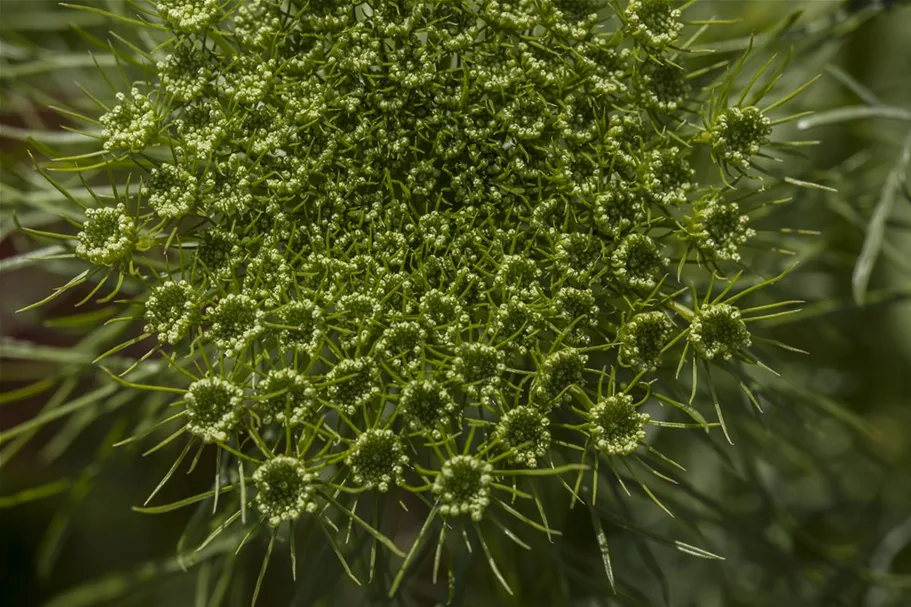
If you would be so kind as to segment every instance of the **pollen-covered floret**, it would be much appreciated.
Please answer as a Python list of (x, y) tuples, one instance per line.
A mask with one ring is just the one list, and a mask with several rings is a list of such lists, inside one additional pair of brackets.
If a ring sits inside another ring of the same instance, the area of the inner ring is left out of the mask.
[(688, 232), (691, 239), (697, 246), (702, 254), (714, 260), (728, 260), (739, 261), (741, 256), (739, 250), (750, 238), (756, 235), (756, 231), (749, 227), (749, 216), (740, 212), (737, 202), (723, 200), (719, 197), (714, 196), (694, 206), (694, 216), (690, 220)]
[(492, 465), (475, 457), (467, 455), (456, 455), (444, 463), (442, 469), (435, 479), (432, 490), (439, 500), (440, 514), (447, 517), (468, 514), (473, 521), (480, 521), (486, 508), (490, 502), (491, 490), (490, 486), (494, 479)]
[(118, 105), (101, 117), (102, 133), (105, 150), (124, 150), (134, 153), (142, 151), (151, 141), (158, 129), (158, 118), (156, 114), (155, 107), (151, 100), (140, 92), (137, 88), (133, 88), (129, 98), (122, 93), (117, 93)]
[(134, 221), (127, 213), (126, 206), (122, 203), (112, 207), (105, 207), (85, 210), (86, 219), (77, 237), (78, 241), (75, 250), (76, 255), (96, 265), (111, 266), (129, 260), (137, 243), (137, 231)]
[(701, 308), (692, 320), (688, 337), (689, 341), (700, 355), (707, 359), (712, 359), (718, 356), (729, 361), (735, 354), (751, 345), (751, 336), (741, 316), (740, 310), (729, 304), (711, 304)]
[(358, 409), (364, 406), (375, 396), (380, 393), (379, 382), (380, 378), (379, 373), (374, 362), (365, 356), (354, 359), (346, 359), (339, 362), (327, 375), (327, 379), (330, 383), (329, 394), (332, 404), (349, 415), (353, 415)]
[(727, 163), (741, 170), (746, 170), (749, 166), (751, 158), (760, 151), (762, 146), (766, 145), (770, 140), (772, 129), (771, 120), (762, 114), (760, 110), (752, 105), (747, 107), (731, 107), (721, 114), (711, 129), (711, 139), (714, 153)]
[(662, 48), (671, 45), (677, 38), (683, 26), (681, 20), (681, 11), (675, 7), (675, 0), (630, 0), (624, 13), (626, 29), (636, 40), (641, 45), (647, 47)]
[(305, 352), (313, 352), (317, 349), (324, 334), (325, 328), (322, 309), (313, 301), (302, 299), (290, 303), (278, 311), (279, 324), (286, 326), (278, 334), (279, 340), (284, 348), (297, 350)]
[(546, 402), (548, 402), (564, 393), (567, 388), (580, 383), (583, 379), (584, 368), (588, 357), (577, 350), (572, 348), (566, 348), (558, 351), (546, 357), (537, 375), (536, 380), (535, 394)]
[(191, 384), (185, 396), (186, 406), (187, 430), (205, 442), (226, 441), (230, 431), (234, 429), (243, 416), (244, 412), (243, 390), (238, 386), (220, 377), (208, 377), (196, 381)]
[(595, 447), (604, 454), (625, 456), (632, 454), (646, 437), (644, 427), (650, 418), (649, 414), (639, 413), (633, 405), (632, 397), (624, 394), (618, 394), (604, 399), (595, 405), (589, 412), (590, 422), (589, 431)]
[(273, 369), (268, 372), (265, 379), (259, 386), (259, 392), (263, 397), (259, 404), (259, 408), (262, 412), (264, 421), (269, 422), (274, 420), (280, 423), (295, 425), (309, 421), (316, 413), (318, 407), (317, 394), (315, 389), (305, 376), (292, 369)]
[(166, 282), (153, 288), (146, 302), (144, 315), (146, 323), (144, 332), (158, 335), (159, 342), (175, 344), (186, 336), (197, 317), (199, 309), (199, 296), (191, 284), (184, 280)]
[(494, 436), (498, 441), (504, 451), (513, 451), (508, 458), (510, 462), (529, 467), (536, 467), (538, 460), (544, 457), (547, 453), (551, 443), (551, 434), (549, 430), (549, 419), (537, 408), (523, 405), (515, 408), (504, 415), (494, 430)]
[(655, 371), (661, 363), (661, 353), (673, 333), (674, 325), (664, 312), (652, 311), (639, 313), (635, 315), (622, 325), (618, 335), (620, 346), (619, 354), (621, 362), (637, 371)]
[(318, 507), (315, 498), (316, 488), (315, 483), (317, 479), (315, 474), (307, 472), (304, 463), (295, 458), (286, 456), (277, 456), (261, 465), (252, 475), (257, 489), (256, 504), (258, 509), (267, 519), (272, 527), (277, 527), (284, 521), (294, 521), (306, 512), (314, 513)]
[(391, 429), (370, 429), (361, 434), (357, 439), (345, 461), (351, 469), (354, 482), (368, 489), (375, 489), (386, 493), (392, 484), (401, 482), (403, 473), (409, 461), (401, 441)]
[(489, 345), (480, 343), (462, 343), (457, 347), (456, 352), (449, 375), (452, 380), (467, 385), (463, 386), (468, 394), (476, 394), (479, 388), (485, 393), (490, 389), (498, 385), (505, 367), (504, 361), (505, 357), (504, 352)]
[(216, 345), (229, 357), (235, 356), (265, 330), (263, 323), (264, 313), (258, 306), (257, 301), (248, 296), (233, 293), (226, 296), (215, 305), (208, 309), (208, 315), (212, 322), (211, 335)]
[(634, 233), (629, 235), (620, 242), (612, 256), (611, 263), (614, 274), (623, 285), (634, 288), (653, 288), (665, 270), (668, 260), (662, 256), (655, 241), (646, 235)]
[(415, 430), (429, 430), (434, 438), (441, 438), (439, 427), (452, 418), (457, 409), (457, 404), (444, 386), (433, 380), (418, 380), (407, 384), (402, 393), (401, 400), (401, 405), (410, 427)]
[(179, 218), (191, 211), (196, 201), (198, 185), (198, 179), (183, 167), (165, 163), (153, 169), (150, 174), (148, 203), (161, 218)]
[(158, 12), (161, 17), (173, 31), (186, 34), (199, 34), (206, 30), (216, 19), (221, 2), (220, 0), (158, 0), (157, 7)]

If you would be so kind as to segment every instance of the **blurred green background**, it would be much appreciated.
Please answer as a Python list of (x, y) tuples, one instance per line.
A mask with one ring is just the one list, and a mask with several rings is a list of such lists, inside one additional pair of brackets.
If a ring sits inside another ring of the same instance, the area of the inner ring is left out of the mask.
[[(771, 329), (772, 336), (811, 354), (784, 357), (785, 397), (761, 418), (743, 418), (735, 429), (737, 446), (722, 454), (715, 443), (666, 442), (667, 450), (686, 465), (693, 492), (679, 502), (691, 519), (676, 524), (699, 526), (707, 539), (706, 548), (724, 555), (726, 561), (703, 561), (672, 551), (655, 551), (659, 574), (641, 557), (613, 564), (622, 585), (665, 586), (650, 603), (594, 591), (568, 591), (547, 587), (546, 561), (527, 571), (528, 589), (515, 605), (595, 604), (896, 606), (911, 604), (911, 272), (911, 197), (898, 195), (888, 221), (864, 307), (852, 299), (852, 275), (888, 173), (898, 166), (902, 143), (911, 134), (911, 121), (875, 119), (849, 120), (781, 136), (822, 141), (792, 167), (804, 177), (837, 188), (838, 194), (801, 189), (787, 212), (777, 214), (767, 229), (796, 228), (820, 231), (820, 235), (798, 239), (795, 249), (802, 266), (781, 287), (783, 293), (809, 301), (803, 312)], [(77, 418), (42, 430), (13, 456), (14, 443), (5, 443), (0, 463), (0, 603), (14, 607), (38, 605), (59, 596), (54, 605), (194, 605), (194, 575), (182, 575), (172, 556), (191, 511), (178, 511), (152, 520), (132, 511), (172, 463), (166, 458), (120, 458), (107, 447), (116, 428), (94, 421), (110, 403), (101, 398)], [(112, 66), (103, 48), (92, 48), (116, 28), (102, 16), (75, 12), (43, 0), (0, 0), (0, 158), (2, 165), (0, 244), (0, 325), (2, 329), (0, 431), (32, 419), (51, 391), (20, 399), (17, 392), (50, 376), (72, 383), (72, 399), (95, 388), (95, 378), (75, 347), (85, 330), (70, 320), (79, 292), (22, 315), (13, 311), (40, 299), (67, 279), (69, 268), (59, 263), (21, 264), (19, 256), (44, 246), (17, 232), (13, 214), (25, 225), (47, 226), (58, 220), (54, 206), (60, 199), (31, 166), (27, 150), (43, 144), (67, 143), (59, 116), (47, 107), (56, 101), (84, 107), (85, 99), (76, 82), (95, 92), (106, 90), (88, 51), (94, 49), (102, 67)], [(798, 85), (817, 73), (823, 76), (800, 101), (801, 109), (826, 110), (874, 103), (911, 112), (911, 8), (906, 3), (807, 1), (703, 1), (687, 11), (690, 18), (739, 19), (717, 41), (708, 33), (704, 43), (726, 58), (743, 47), (749, 33), (774, 30), (800, 10), (786, 33), (755, 38), (762, 52), (792, 53), (787, 80)], [(565, 565), (595, 577), (603, 575), (586, 521), (571, 521), (562, 547)], [(263, 550), (260, 545), (241, 554), (228, 604), (247, 604)], [(294, 605), (317, 604), (310, 596), (327, 596), (325, 604), (371, 604), (370, 595), (329, 588), (296, 592)], [(208, 488), (209, 476), (198, 472), (169, 484), (161, 496), (167, 502)], [(291, 584), (286, 567), (274, 566), (261, 605), (288, 605), (281, 588)], [(59, 493), (17, 506), (7, 497), (62, 478)], [(500, 605), (491, 585), (479, 578), (472, 605)], [(432, 605), (417, 585), (405, 595), (404, 605)], [(21, 354), (22, 342), (51, 347), (47, 356)], [(641, 513), (641, 525), (668, 526), (659, 514)], [(59, 594), (98, 578), (81, 593)], [(325, 585), (339, 584), (337, 576), (326, 575)], [(62, 362), (60, 351), (76, 354)], [(405, 523), (402, 537), (415, 532)]]

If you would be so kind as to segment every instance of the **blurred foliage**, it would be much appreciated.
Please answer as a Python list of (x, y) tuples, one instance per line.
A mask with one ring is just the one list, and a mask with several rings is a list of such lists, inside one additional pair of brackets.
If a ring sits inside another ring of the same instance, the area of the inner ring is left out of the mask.
[[(454, 563), (471, 583), (455, 589), (464, 605), (829, 605), (900, 606), (911, 600), (911, 386), (911, 361), (911, 187), (906, 179), (911, 135), (911, 11), (903, 3), (851, 2), (698, 2), (688, 18), (739, 19), (739, 37), (704, 41), (708, 64), (753, 45), (764, 53), (791, 54), (791, 66), (782, 85), (795, 87), (817, 73), (824, 75), (799, 103), (816, 114), (792, 126), (823, 144), (802, 149), (787, 173), (837, 190), (800, 189), (792, 205), (764, 229), (797, 228), (820, 231), (820, 236), (794, 236), (790, 253), (800, 261), (800, 269), (776, 285), (775, 297), (807, 300), (801, 313), (769, 322), (777, 339), (810, 353), (781, 355), (781, 378), (764, 375), (758, 415), (736, 386), (720, 386), (734, 447), (716, 435), (684, 441), (667, 432), (658, 437), (662, 450), (688, 468), (676, 488), (655, 490), (677, 518), (670, 519), (642, 495), (626, 496), (615, 486), (603, 498), (602, 526), (611, 546), (617, 594), (606, 578), (592, 520), (583, 515), (549, 523), (565, 530), (555, 549), (526, 553), (507, 541), (493, 547), (508, 579), (521, 580), (515, 598), (504, 597), (483, 562)], [(199, 552), (186, 549), (208, 503), (150, 518), (133, 510), (169, 468), (172, 458), (142, 457), (137, 443), (111, 448), (163, 401), (161, 397), (122, 390), (90, 364), (112, 340), (130, 337), (92, 303), (74, 307), (89, 291), (77, 289), (44, 307), (16, 314), (74, 275), (70, 259), (35, 261), (58, 250), (25, 237), (16, 225), (48, 230), (59, 224), (62, 195), (34, 170), (31, 157), (77, 141), (53, 105), (80, 111), (91, 107), (80, 86), (96, 95), (110, 95), (98, 68), (116, 76), (108, 42), (125, 30), (97, 13), (71, 11), (45, 0), (0, 0), (0, 206), (2, 360), (0, 407), (0, 586), (8, 605), (214, 605), (222, 592), (225, 605), (247, 605), (268, 543), (259, 541), (231, 559), (240, 538), (226, 533)], [(394, 603), (372, 589), (352, 589), (321, 535), (296, 546), (304, 571), (292, 583), (287, 551), (276, 551), (260, 600), (262, 605), (434, 604), (442, 590), (430, 580), (433, 554), (425, 555), (401, 600)], [(174, 479), (159, 496), (163, 504), (209, 489), (214, 458), (206, 454), (195, 473)], [(400, 513), (392, 539), (406, 546), (418, 532), (419, 518)], [(695, 557), (666, 537), (686, 537), (725, 560)], [(126, 8), (119, 1), (93, 3), (119, 13)], [(107, 176), (98, 175), (94, 189), (107, 188)], [(78, 176), (63, 185), (78, 188)]]

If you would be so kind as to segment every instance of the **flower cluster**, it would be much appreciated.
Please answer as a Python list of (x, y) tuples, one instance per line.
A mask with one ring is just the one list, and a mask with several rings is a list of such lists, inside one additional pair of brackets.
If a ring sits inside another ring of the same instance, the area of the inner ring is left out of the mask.
[[(157, 75), (118, 96), (118, 105), (101, 117), (103, 156), (119, 166), (130, 161), (140, 193), (85, 212), (74, 255), (126, 278), (148, 333), (170, 363), (166, 382), (188, 382), (180, 414), (191, 439), (212, 444), (242, 471), (254, 468), (251, 500), (273, 527), (311, 512), (329, 518), (343, 500), (365, 491), (425, 493), (424, 501), (455, 525), (460, 514), (479, 522), (492, 507), (517, 514), (496, 492), (512, 491), (512, 501), (530, 495), (518, 483), (559, 472), (562, 463), (633, 455), (645, 439), (645, 426), (687, 427), (654, 419), (679, 413), (658, 408), (667, 389), (679, 382), (662, 368), (663, 358), (692, 356), (748, 363), (751, 338), (736, 307), (695, 293), (726, 278), (753, 232), (746, 221), (760, 192), (695, 167), (710, 161), (745, 172), (771, 136), (771, 119), (755, 107), (728, 106), (709, 70), (691, 73), (681, 12), (674, 0), (630, 0), (622, 7), (584, 0), (475, 2), (423, 0), (368, 6), (330, 0), (158, 0), (156, 32), (167, 32), (148, 68)], [(495, 480), (512, 474), (513, 486)]]

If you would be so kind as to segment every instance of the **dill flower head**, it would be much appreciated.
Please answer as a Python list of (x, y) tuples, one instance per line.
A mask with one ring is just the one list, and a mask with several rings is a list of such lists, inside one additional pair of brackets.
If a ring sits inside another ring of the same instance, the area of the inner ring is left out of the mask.
[(158, 129), (159, 122), (154, 103), (137, 88), (133, 88), (129, 97), (122, 93), (117, 94), (118, 105), (101, 117), (103, 139), (105, 148), (111, 150), (124, 150), (130, 152), (139, 152), (148, 146)]
[(532, 468), (537, 466), (537, 462), (547, 454), (551, 444), (551, 434), (549, 430), (549, 420), (538, 408), (522, 405), (504, 414), (494, 431), (494, 436), (498, 441), (503, 450), (512, 452), (509, 457), (509, 461), (516, 464)]
[(153, 288), (145, 304), (144, 316), (146, 321), (145, 332), (157, 334), (159, 341), (171, 344), (175, 344), (186, 336), (193, 325), (198, 319), (199, 296), (191, 284), (184, 280), (170, 281)]
[(752, 105), (747, 107), (731, 107), (720, 115), (711, 130), (713, 152), (729, 164), (741, 170), (746, 170), (749, 166), (751, 160), (770, 139), (770, 135), (772, 131), (771, 120), (762, 114), (760, 110)]
[(662, 351), (670, 338), (674, 328), (674, 324), (664, 312), (652, 311), (637, 314), (633, 316), (621, 327), (618, 337), (621, 343), (619, 354), (621, 361), (638, 371), (655, 371), (660, 364)]
[(138, 234), (134, 221), (127, 213), (125, 205), (121, 203), (113, 207), (105, 207), (85, 210), (86, 219), (78, 236), (78, 243), (75, 250), (76, 255), (96, 265), (111, 266), (121, 263), (130, 259), (137, 243)]
[(255, 500), (257, 508), (266, 518), (272, 527), (276, 527), (285, 521), (294, 521), (306, 512), (315, 512), (317, 508), (315, 500), (316, 487), (314, 483), (316, 479), (315, 475), (307, 472), (303, 462), (293, 457), (279, 455), (262, 464), (252, 475), (257, 491)]
[(392, 430), (386, 429), (370, 429), (359, 435), (345, 461), (351, 469), (354, 482), (369, 489), (376, 489), (381, 492), (387, 492), (391, 484), (400, 482), (405, 469), (409, 461), (400, 440)]
[(493, 466), (471, 455), (456, 455), (445, 462), (434, 482), (432, 490), (438, 499), (440, 512), (443, 516), (450, 517), (466, 514), (474, 521), (480, 521), (490, 501)]
[(688, 337), (689, 341), (702, 356), (707, 359), (712, 359), (718, 356), (729, 361), (735, 354), (751, 345), (751, 336), (737, 308), (728, 304), (712, 304), (702, 308), (695, 316), (692, 321)]
[(187, 428), (189, 432), (207, 442), (227, 440), (229, 431), (233, 430), (244, 414), (243, 389), (220, 377), (206, 377), (191, 384), (186, 393)]
[(596, 448), (607, 455), (615, 455), (624, 456), (632, 454), (646, 437), (644, 426), (649, 419), (649, 415), (637, 411), (633, 405), (632, 397), (623, 393), (603, 399), (589, 411), (590, 421), (589, 433)]

